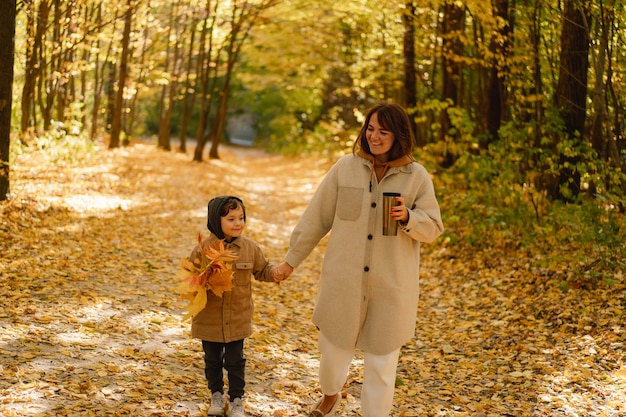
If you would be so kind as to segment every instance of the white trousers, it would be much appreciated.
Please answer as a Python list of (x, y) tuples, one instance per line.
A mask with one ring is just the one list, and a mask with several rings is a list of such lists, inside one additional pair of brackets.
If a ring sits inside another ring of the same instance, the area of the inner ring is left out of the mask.
[[(361, 391), (361, 412), (363, 417), (380, 417), (389, 416), (393, 402), (397, 365), (400, 349), (385, 355), (376, 355), (364, 352), (364, 368), (363, 383)], [(355, 353), (355, 349), (345, 350), (334, 345), (320, 332), (319, 336), (320, 366), (319, 377), (322, 391), (325, 395), (332, 396), (340, 392), (346, 381), (349, 369)]]

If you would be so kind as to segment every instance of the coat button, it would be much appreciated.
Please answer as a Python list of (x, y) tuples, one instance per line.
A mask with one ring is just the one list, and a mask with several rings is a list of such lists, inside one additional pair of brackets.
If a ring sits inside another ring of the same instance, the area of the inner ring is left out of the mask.
[(372, 202), (371, 205), (372, 208), (375, 208), (376, 206), (376, 202)]
[(365, 272), (368, 272), (370, 268), (368, 267), (370, 266), (365, 266), (364, 269)]
[(370, 234), (367, 236), (368, 240), (372, 240), (373, 238), (372, 234)]

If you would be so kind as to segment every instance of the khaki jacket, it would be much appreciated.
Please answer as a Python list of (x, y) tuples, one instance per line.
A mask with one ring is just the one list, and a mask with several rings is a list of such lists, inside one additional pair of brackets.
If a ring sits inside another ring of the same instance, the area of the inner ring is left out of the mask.
[[(256, 242), (244, 236), (240, 236), (232, 242), (224, 244), (226, 249), (233, 250), (239, 257), (233, 263), (233, 278), (234, 288), (230, 291), (224, 292), (222, 297), (218, 297), (211, 291), (207, 291), (207, 306), (192, 319), (192, 337), (208, 341), (226, 343), (246, 338), (252, 334), (252, 319), (254, 307), (252, 296), (252, 277), (261, 281), (273, 281), (271, 272), (275, 265), (269, 263), (259, 246)], [(207, 245), (216, 241), (217, 237), (212, 235), (203, 242), (203, 246)], [(189, 259), (194, 260), (199, 254), (199, 247), (195, 247)]]
[[(330, 230), (330, 235), (323, 262), (313, 322), (336, 346), (348, 349), (356, 347), (375, 354), (387, 354), (399, 348), (414, 336), (419, 294), (419, 274), (420, 242), (433, 242), (444, 230), (431, 178), (423, 166), (416, 162), (390, 168), (380, 182), (374, 181), (370, 193), (371, 162), (357, 155), (350, 154), (343, 157), (330, 169), (292, 233), (288, 252), (285, 259), (293, 268), (299, 265)], [(398, 230), (398, 236), (382, 236), (382, 200), (383, 192), (399, 192), (404, 197), (410, 215), (406, 225)]]

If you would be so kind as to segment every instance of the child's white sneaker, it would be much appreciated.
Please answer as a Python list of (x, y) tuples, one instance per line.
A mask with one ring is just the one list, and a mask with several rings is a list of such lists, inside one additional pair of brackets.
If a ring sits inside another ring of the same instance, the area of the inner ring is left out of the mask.
[(210, 407), (208, 411), (208, 416), (224, 416), (224, 412), (226, 401), (225, 397), (222, 393), (218, 392), (214, 392), (212, 395)]
[(234, 400), (230, 402), (228, 412), (228, 417), (244, 417), (246, 416), (244, 411), (242, 402), (241, 398), (235, 398)]

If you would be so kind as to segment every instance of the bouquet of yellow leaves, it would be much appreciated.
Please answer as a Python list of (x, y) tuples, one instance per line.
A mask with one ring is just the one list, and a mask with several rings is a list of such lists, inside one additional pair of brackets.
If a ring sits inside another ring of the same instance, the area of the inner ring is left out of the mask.
[(194, 316), (206, 307), (207, 300), (207, 290), (211, 290), (216, 296), (221, 297), (225, 291), (230, 291), (233, 287), (233, 278), (232, 261), (237, 259), (232, 250), (226, 250), (224, 246), (224, 240), (219, 240), (206, 247), (202, 246), (202, 235), (198, 234), (198, 243), (200, 250), (200, 256), (192, 261), (186, 258), (182, 259), (181, 269), (176, 274), (181, 280), (176, 291), (181, 294), (181, 299), (188, 299), (187, 312), (183, 319), (187, 319)]

